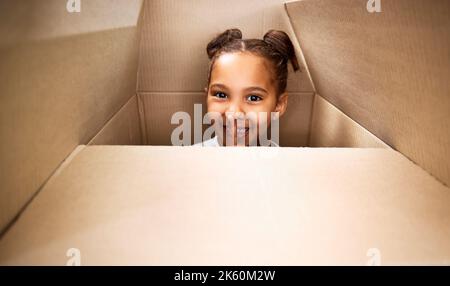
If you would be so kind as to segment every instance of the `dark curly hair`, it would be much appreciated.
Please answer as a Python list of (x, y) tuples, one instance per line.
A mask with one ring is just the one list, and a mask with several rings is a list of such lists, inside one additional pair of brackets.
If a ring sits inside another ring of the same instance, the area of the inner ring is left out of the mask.
[(274, 77), (277, 83), (277, 96), (285, 92), (287, 83), (288, 72), (287, 65), (289, 60), (292, 64), (294, 72), (299, 70), (299, 66), (294, 47), (289, 37), (285, 32), (277, 30), (271, 30), (266, 33), (262, 40), (258, 39), (242, 39), (242, 32), (238, 29), (228, 29), (209, 42), (206, 49), (210, 62), (208, 74), (208, 84), (209, 86), (212, 69), (217, 58), (224, 53), (243, 52), (247, 51), (265, 58), (271, 62), (273, 66), (273, 71)]

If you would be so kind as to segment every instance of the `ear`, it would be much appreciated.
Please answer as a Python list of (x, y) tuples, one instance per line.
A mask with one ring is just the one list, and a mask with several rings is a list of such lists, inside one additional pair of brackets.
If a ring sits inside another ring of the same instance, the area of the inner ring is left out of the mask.
[(275, 112), (279, 112), (279, 116), (281, 117), (285, 112), (287, 107), (288, 101), (288, 93), (286, 92), (282, 94), (278, 97), (277, 104), (275, 110)]
[(204, 87), (205, 94), (207, 97), (208, 93), (208, 87)]

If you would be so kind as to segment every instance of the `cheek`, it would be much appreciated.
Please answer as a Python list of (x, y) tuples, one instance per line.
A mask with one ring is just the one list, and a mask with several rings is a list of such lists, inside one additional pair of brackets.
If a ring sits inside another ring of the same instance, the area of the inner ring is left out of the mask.
[(257, 104), (252, 105), (248, 105), (248, 109), (255, 112), (269, 112), (269, 113), (274, 111), (276, 107), (277, 99), (272, 93), (271, 95), (266, 97), (261, 101)]
[(225, 112), (226, 106), (225, 108), (225, 104), (218, 102), (216, 102), (212, 100), (207, 100), (206, 104), (207, 106), (207, 112), (217, 112), (221, 113), (221, 114)]
[[(252, 112), (256, 114), (257, 114), (258, 118), (264, 117), (268, 120), (270, 120), (271, 112), (275, 112), (276, 105), (276, 101), (274, 100), (265, 100), (260, 104), (252, 106), (248, 108), (247, 112)], [(269, 121), (266, 122), (269, 124)]]

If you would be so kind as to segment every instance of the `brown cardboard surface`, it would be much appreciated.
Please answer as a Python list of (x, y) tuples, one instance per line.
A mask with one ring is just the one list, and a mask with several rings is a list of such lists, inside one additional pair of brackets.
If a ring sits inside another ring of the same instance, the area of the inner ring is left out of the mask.
[[(192, 121), (191, 129), (193, 132), (194, 124), (193, 120), (194, 108), (194, 104), (202, 104), (203, 115), (206, 111), (205, 93), (190, 93), (175, 92), (171, 93), (138, 93), (143, 110), (140, 115), (144, 118), (145, 132), (147, 136), (147, 144), (152, 145), (171, 145), (171, 133), (179, 124), (172, 125), (171, 120), (172, 116), (175, 112), (182, 111), (189, 113)], [(289, 93), (288, 106), (287, 110), (280, 121), (280, 146), (306, 146), (309, 132), (312, 102), (313, 102), (313, 93)]]
[(222, 32), (226, 29), (236, 27), (242, 30), (244, 38), (261, 38), (269, 29), (281, 29), (290, 35), (296, 49), (302, 71), (290, 75), (288, 82), (288, 91), (299, 92), (312, 92), (313, 88), (307, 71), (304, 65), (303, 58), (284, 7), (283, 0), (258, 0), (242, 1), (238, 0), (224, 1), (198, 0), (152, 0), (145, 3), (145, 7), (140, 55), (138, 87), (138, 91), (147, 92), (201, 92), (206, 85), (208, 68), (208, 58), (206, 54), (206, 45), (215, 35)]
[(323, 98), (317, 93), (314, 100), (313, 114), (310, 137), (309, 147), (355, 147), (359, 148), (363, 147), (382, 148), (390, 148), (389, 146), (365, 129)]
[[(83, 1), (82, 15), (93, 16), (89, 8), (99, 4), (101, 9), (96, 12), (105, 14), (85, 22), (85, 16), (68, 14), (65, 7), (66, 1), (2, 1), (0, 12), (0, 25), (3, 39), (0, 48), (0, 139), (0, 230), (4, 228), (58, 166), (79, 143), (87, 143), (136, 91), (139, 31), (137, 26), (138, 4), (112, 6), (104, 1)], [(81, 24), (77, 29), (56, 27), (67, 19), (68, 24)], [(109, 17), (120, 13), (126, 16), (114, 24), (114, 19)], [(33, 14), (29, 18), (9, 16), (27, 15), (31, 10)], [(48, 19), (49, 12), (56, 20)], [(4, 33), (5, 26), (9, 31)], [(130, 22), (130, 17), (135, 20)]]
[(138, 109), (138, 104), (137, 97), (135, 94), (105, 125), (87, 145), (142, 145), (142, 138), (140, 126), (140, 119)]
[(48, 183), (6, 235), (0, 239), (0, 265), (65, 265), (70, 258), (66, 256), (68, 248), (78, 248), (81, 254), (81, 265), (115, 264), (186, 265), (273, 265), (340, 264), (364, 265), (371, 259), (367, 255), (374, 247), (379, 251), (380, 265), (399, 264), (450, 264), (450, 227), (450, 191), (422, 169), (392, 149), (372, 148), (221, 148), (143, 146), (87, 146), (78, 153), (69, 165)]
[(310, 125), (314, 95), (313, 93), (293, 93), (289, 93), (287, 110), (280, 120), (280, 146), (285, 147), (301, 147), (308, 146), (308, 138), (310, 130)]
[(171, 125), (171, 117), (177, 112), (186, 112), (190, 115), (191, 121), (191, 141), (194, 145), (193, 139), (194, 117), (194, 104), (202, 104), (203, 115), (206, 111), (205, 93), (174, 92), (172, 93), (140, 93), (138, 95), (143, 111), (140, 115), (144, 117), (145, 125), (145, 131), (147, 144), (152, 145), (172, 145), (171, 140), (172, 131), (179, 125)]
[(296, 34), (304, 53), (313, 80), (318, 93), (355, 121), (392, 147), (400, 151), (446, 184), (450, 184), (450, 112), (450, 86), (448, 82), (450, 75), (449, 53), (450, 37), (450, 2), (445, 0), (429, 1), (425, 0), (400, 0), (382, 1), (382, 13), (370, 13), (366, 11), (367, 0), (306, 0), (287, 3), (287, 9)]
[(136, 27), (140, 12), (143, 0), (129, 0), (125, 1), (119, 0), (97, 0), (81, 1), (81, 13), (68, 13), (66, 6), (68, 1), (64, 0), (7, 0), (0, 2), (0, 46), (15, 45), (18, 43), (24, 43), (32, 41), (46, 40), (76, 35), (130, 27)]

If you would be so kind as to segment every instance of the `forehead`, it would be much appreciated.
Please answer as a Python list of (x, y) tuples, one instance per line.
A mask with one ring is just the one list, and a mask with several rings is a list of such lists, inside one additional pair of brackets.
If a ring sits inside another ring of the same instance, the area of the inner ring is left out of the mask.
[(235, 53), (227, 53), (220, 56), (215, 61), (211, 75), (211, 83), (218, 81), (230, 87), (236, 88), (250, 86), (260, 86), (268, 90), (273, 88), (272, 76), (269, 63), (265, 58), (246, 52), (237, 52)]

